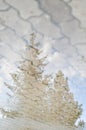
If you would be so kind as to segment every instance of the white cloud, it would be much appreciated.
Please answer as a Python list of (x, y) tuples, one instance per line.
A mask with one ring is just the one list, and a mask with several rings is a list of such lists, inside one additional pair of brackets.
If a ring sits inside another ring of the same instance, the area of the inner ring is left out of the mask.
[(42, 42), (42, 47), (43, 53), (44, 55), (48, 55), (51, 54), (52, 48), (52, 42), (53, 42), (52, 38), (48, 37), (44, 37), (43, 41)]
[(15, 65), (10, 63), (5, 59), (3, 58), (4, 59), (0, 60), (1, 64), (0, 65), (0, 75), (2, 75), (2, 77), (8, 80), (12, 79), (11, 78), (10, 73), (14, 72), (16, 70), (16, 66)]
[(0, 77), (0, 95), (2, 92), (3, 82), (3, 78)]
[[(53, 39), (49, 37), (44, 37), (43, 42), (42, 40), (43, 46), (42, 44), (43, 53), (44, 55), (48, 55), (48, 56), (47, 60), (49, 61), (49, 65), (46, 68), (46, 70), (49, 74), (51, 69), (51, 73), (54, 72), (58, 71), (60, 69), (63, 71), (66, 76), (71, 77), (76, 76), (78, 74), (82, 77), (86, 77), (86, 62), (83, 62), (81, 58), (81, 55), (78, 54), (83, 54), (84, 56), (85, 52), (85, 43), (82, 47), (82, 44), (77, 45), (73, 45), (72, 47), (71, 43), (70, 45), (66, 39)], [(76, 48), (77, 46), (77, 50)]]
[(68, 66), (67, 68), (63, 69), (64, 74), (68, 77), (72, 77), (76, 75), (76, 71), (72, 68), (74, 67)]

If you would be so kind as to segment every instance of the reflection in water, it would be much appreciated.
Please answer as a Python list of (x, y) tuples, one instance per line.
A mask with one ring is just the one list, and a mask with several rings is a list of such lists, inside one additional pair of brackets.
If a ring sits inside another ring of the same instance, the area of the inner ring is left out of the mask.
[[(13, 94), (14, 95), (9, 98), (10, 105), (10, 109), (5, 108), (1, 108), (1, 112), (6, 118), (5, 120), (8, 126), (10, 123), (11, 130), (12, 130), (15, 125), (15, 129), (21, 129), (26, 126), (26, 124), (28, 129), (28, 126), (30, 130), (33, 128), (34, 129), (44, 129), (44, 128), (48, 130), (53, 129), (59, 129), (63, 130), (65, 126), (65, 129), (72, 129), (70, 130), (76, 129), (75, 124), (77, 120), (80, 116), (82, 113), (82, 106), (78, 104), (78, 102), (74, 100), (73, 94), (70, 91), (68, 84), (68, 79), (63, 77), (65, 76), (63, 74), (60, 70), (56, 75), (56, 76), (53, 81), (53, 84), (51, 81), (51, 76), (47, 75), (43, 76), (44, 68), (46, 64), (46, 57), (40, 58), (41, 50), (37, 48), (36, 44), (34, 42), (34, 35), (32, 35), (31, 44), (32, 45), (27, 46), (25, 54), (25, 59), (19, 67), (19, 70), (15, 73), (11, 74), (14, 84), (12, 85), (5, 83), (7, 87)], [(79, 121), (79, 125), (83, 127), (82, 123), (81, 121), (81, 125)], [(2, 128), (3, 126), (3, 122), (4, 120), (2, 118)], [(15, 107), (11, 106), (13, 104)], [(10, 96), (10, 93), (7, 95)], [(13, 118), (15, 119), (13, 121), (12, 117)], [(22, 128), (18, 128), (21, 127), (23, 127)], [(16, 109), (11, 109), (14, 108)]]

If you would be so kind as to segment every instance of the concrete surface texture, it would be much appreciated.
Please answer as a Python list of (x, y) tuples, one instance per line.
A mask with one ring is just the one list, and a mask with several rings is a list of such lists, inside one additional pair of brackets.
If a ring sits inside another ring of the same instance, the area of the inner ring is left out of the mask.
[[(60, 69), (69, 79), (69, 83), (71, 88), (71, 91), (74, 93), (75, 99), (79, 101), (79, 103), (83, 104), (83, 113), (81, 117), (82, 120), (83, 118), (86, 122), (86, 103), (85, 99), (86, 91), (86, 41), (86, 0), (80, 1), (82, 0), (0, 0), (0, 105), (6, 105), (7, 101), (7, 98), (5, 93), (6, 89), (4, 85), (4, 80), (8, 82), (11, 82), (11, 78), (9, 74), (10, 73), (16, 70), (16, 68), (18, 61), (21, 60), (22, 53), (19, 51), (24, 49), (26, 44), (28, 44), (30, 39), (30, 34), (34, 32), (36, 35), (36, 41), (41, 43), (41, 47), (44, 51), (44, 55), (48, 55), (48, 61), (49, 63), (46, 68), (46, 73), (54, 73)], [(4, 129), (5, 126), (3, 120), (0, 125), (1, 127), (1, 124), (3, 128), (2, 130), (8, 129)], [(37, 130), (39, 130), (38, 127)]]
[(0, 120), (1, 124), (0, 126), (0, 130), (8, 130), (6, 129), (13, 130), (77, 130), (77, 128), (75, 129), (71, 127), (67, 127), (59, 125), (55, 126), (51, 125), (52, 124), (48, 125), (44, 124), (40, 122), (32, 120), (33, 119), (20, 119), (16, 118), (18, 119), (13, 120), (15, 119), (8, 119), (2, 120), (4, 119)]

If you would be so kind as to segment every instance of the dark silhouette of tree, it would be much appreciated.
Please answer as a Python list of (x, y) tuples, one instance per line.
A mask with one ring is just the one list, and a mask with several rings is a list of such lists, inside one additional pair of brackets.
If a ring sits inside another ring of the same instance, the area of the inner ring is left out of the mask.
[(84, 120), (80, 120), (78, 123), (78, 127), (80, 127), (84, 128), (85, 124)]

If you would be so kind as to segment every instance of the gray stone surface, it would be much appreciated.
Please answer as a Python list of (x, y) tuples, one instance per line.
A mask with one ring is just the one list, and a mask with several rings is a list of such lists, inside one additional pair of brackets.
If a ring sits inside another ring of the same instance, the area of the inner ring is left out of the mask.
[(67, 6), (66, 5), (63, 1), (59, 0), (58, 1), (56, 0), (52, 0), (54, 1), (48, 0), (47, 1), (45, 0), (40, 1), (42, 0), (38, 0), (40, 7), (44, 12), (49, 14), (51, 17), (53, 21), (54, 22), (58, 24), (62, 22), (68, 21), (72, 19), (72, 16), (70, 14), (69, 7)]
[(12, 0), (14, 1), (10, 0), (7, 0), (6, 3), (14, 8), (15, 8), (15, 10), (22, 18), (26, 19), (32, 16), (37, 16), (41, 14), (42, 12), (38, 7), (38, 5), (36, 1), (34, 0), (27, 0), (29, 1), (25, 0), (24, 1), (22, 0)]
[(0, 11), (7, 11), (9, 9), (9, 5), (5, 4), (3, 0), (0, 0)]
[[(50, 20), (50, 17), (48, 15), (44, 15), (42, 16), (37, 18), (35, 17), (34, 19), (34, 17), (30, 19), (30, 20), (34, 27), (36, 31), (43, 35), (44, 35), (54, 38), (60, 38), (61, 36), (60, 29), (53, 24), (52, 23)], [(35, 22), (34, 23), (34, 21), (35, 21)]]
[(83, 2), (80, 0), (72, 0), (69, 5), (71, 6), (72, 10), (72, 14), (76, 17), (80, 24), (83, 29), (86, 29), (86, 0), (83, 0)]
[(52, 126), (51, 124), (49, 125), (41, 123), (42, 122), (35, 121), (31, 119), (3, 119), (5, 120), (0, 120), (1, 124), (0, 126), (0, 130), (8, 130), (6, 129), (13, 130), (65, 130), (63, 129), (68, 130), (74, 130), (74, 129), (69, 127), (69, 128), (65, 126), (58, 125), (56, 126)]
[(29, 44), (30, 34), (34, 32), (37, 35), (36, 40), (37, 42), (41, 42), (41, 45), (40, 45), (44, 52), (43, 55), (48, 55), (48, 59), (49, 63), (46, 67), (46, 73), (56, 73), (60, 68), (69, 79), (69, 82), (71, 87), (71, 91), (73, 91), (75, 95), (75, 100), (76, 98), (79, 102), (79, 103), (83, 104), (83, 113), (81, 118), (86, 120), (86, 101), (84, 100), (86, 95), (86, 0), (32, 0), (0, 0), (0, 94), (0, 104), (2, 104), (6, 105), (6, 96), (2, 97), (4, 84), (3, 85), (4, 80), (11, 82), (10, 78), (9, 73), (15, 71), (18, 61), (22, 59), (22, 55), (21, 50), (24, 50), (26, 44)]

